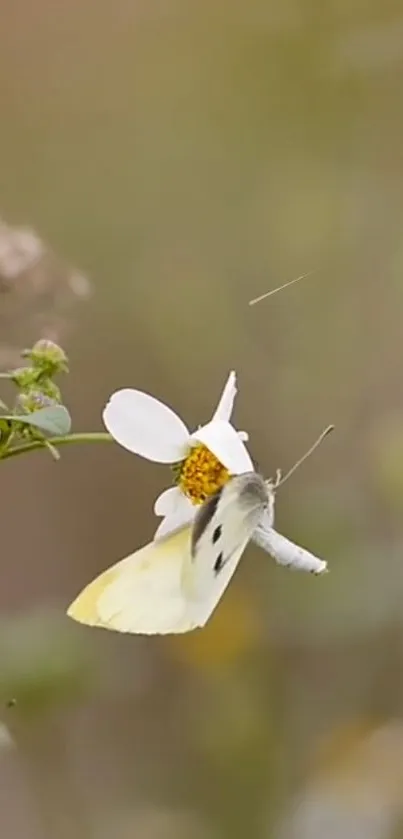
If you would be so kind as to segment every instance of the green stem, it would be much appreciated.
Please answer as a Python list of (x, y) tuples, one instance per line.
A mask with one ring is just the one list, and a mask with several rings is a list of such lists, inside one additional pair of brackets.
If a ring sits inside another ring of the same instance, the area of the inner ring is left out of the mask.
[(56, 447), (63, 445), (75, 443), (100, 442), (109, 442), (113, 440), (112, 436), (105, 432), (85, 432), (72, 434), (66, 436), (52, 437), (45, 440), (37, 440), (26, 443), (11, 449), (5, 450), (0, 456), (0, 461), (17, 455), (46, 447), (48, 443)]

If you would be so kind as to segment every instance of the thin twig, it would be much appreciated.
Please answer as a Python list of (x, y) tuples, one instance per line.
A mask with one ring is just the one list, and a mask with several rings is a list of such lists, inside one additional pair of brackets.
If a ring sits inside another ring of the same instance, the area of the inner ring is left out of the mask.
[(106, 432), (83, 432), (57, 437), (52, 437), (46, 440), (35, 440), (7, 450), (0, 456), (0, 460), (2, 460), (25, 453), (39, 449), (46, 448), (49, 444), (54, 447), (68, 444), (79, 443), (102, 442), (109, 442), (113, 440), (112, 436)]
[(53, 444), (48, 441), (50, 440), (45, 440), (45, 445), (51, 455), (55, 461), (56, 461), (60, 460), (60, 454), (58, 450)]

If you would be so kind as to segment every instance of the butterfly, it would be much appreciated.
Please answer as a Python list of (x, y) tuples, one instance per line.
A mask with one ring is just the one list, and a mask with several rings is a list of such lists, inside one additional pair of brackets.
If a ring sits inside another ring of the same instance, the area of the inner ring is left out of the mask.
[(192, 524), (146, 545), (108, 569), (89, 584), (70, 605), (67, 615), (78, 622), (120, 632), (149, 635), (154, 634), (184, 633), (204, 626), (216, 608), (236, 569), (243, 553), (256, 528), (264, 515), (272, 519), (274, 498), (270, 485), (257, 472), (250, 472), (233, 478), (200, 507)]

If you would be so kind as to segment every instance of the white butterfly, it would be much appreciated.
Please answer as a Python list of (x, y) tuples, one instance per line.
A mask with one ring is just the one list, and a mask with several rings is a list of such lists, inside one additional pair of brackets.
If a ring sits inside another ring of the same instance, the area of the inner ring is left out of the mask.
[(205, 625), (219, 602), (234, 573), (247, 544), (252, 537), (281, 564), (292, 565), (319, 573), (325, 570), (327, 564), (282, 537), (272, 529), (274, 518), (274, 487), (254, 471), (232, 478), (224, 487), (201, 506), (192, 525), (181, 529), (147, 545), (108, 569), (86, 587), (68, 609), (68, 616), (81, 623), (127, 633), (150, 634), (183, 633)]

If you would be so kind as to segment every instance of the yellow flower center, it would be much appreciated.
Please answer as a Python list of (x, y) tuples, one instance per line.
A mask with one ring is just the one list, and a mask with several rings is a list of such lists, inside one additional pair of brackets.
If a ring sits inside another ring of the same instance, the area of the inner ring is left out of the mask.
[(193, 504), (201, 504), (210, 496), (219, 490), (228, 481), (230, 476), (228, 471), (204, 444), (199, 444), (192, 448), (188, 456), (183, 462), (181, 466), (178, 478), (178, 483), (183, 493), (191, 500)]

